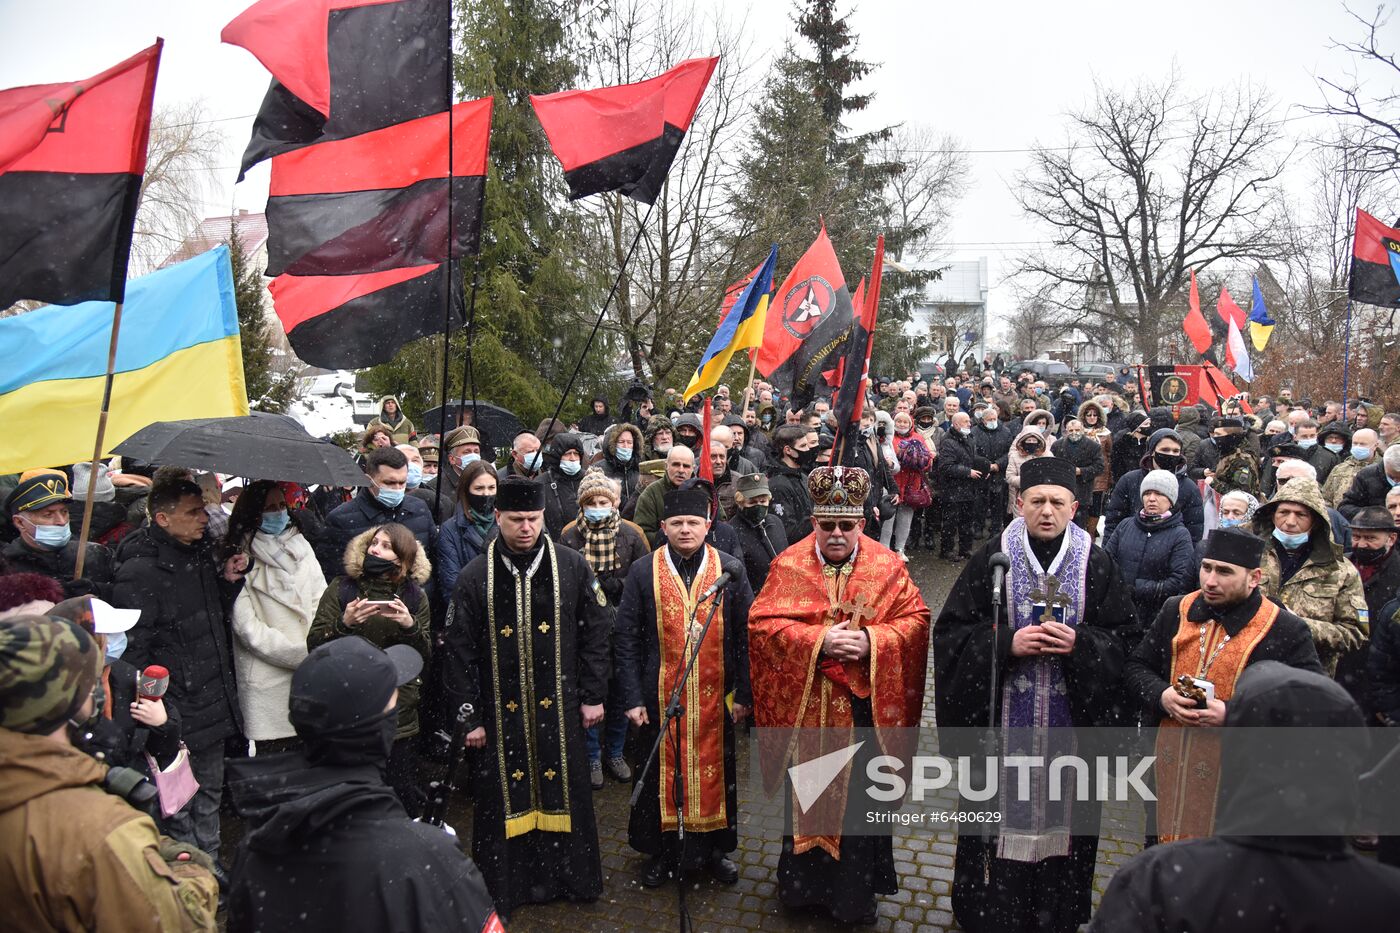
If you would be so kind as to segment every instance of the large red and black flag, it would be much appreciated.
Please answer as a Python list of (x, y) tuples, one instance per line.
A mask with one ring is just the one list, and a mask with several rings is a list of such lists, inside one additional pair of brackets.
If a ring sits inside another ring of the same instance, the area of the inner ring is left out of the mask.
[[(458, 103), (451, 111), (452, 154), (449, 160), (448, 141), (449, 115), (446, 111), (343, 140), (323, 142), (274, 157), (266, 212), (269, 230), (267, 275), (335, 275), (369, 273), (393, 268), (434, 264), (478, 252), (493, 98)], [(449, 164), (451, 171), (451, 209), (447, 200)], [(450, 256), (448, 250), (448, 213), (452, 227)]]
[(837, 424), (845, 430), (853, 427), (858, 430), (863, 411), (869, 375), (869, 366), (878, 314), (884, 253), (884, 238), (882, 233), (877, 239), (874, 263), (868, 286), (861, 297), (859, 313), (853, 316), (844, 356), (842, 375), (834, 406), (837, 417)]
[(778, 291), (775, 305), (769, 307), (762, 346), (756, 359), (756, 369), (781, 393), (788, 397), (795, 408), (805, 407), (812, 401), (823, 372), (834, 369), (847, 340), (853, 315), (852, 301), (834, 250), (823, 224), (818, 237), (794, 267)]
[(1365, 211), (1358, 209), (1356, 219), (1348, 294), (1351, 299), (1369, 304), (1388, 307), (1400, 306), (1400, 231), (1386, 226)]
[(70, 305), (88, 300), (123, 301), (133, 227), (145, 168), (153, 92), (163, 42), (158, 39), (152, 47), (85, 81), (23, 87), (0, 91), (0, 309), (24, 298)]
[(367, 367), (390, 361), (401, 346), (410, 341), (442, 331), (445, 303), (451, 299), (453, 317), (460, 323), (465, 320), (459, 276), (453, 273), (453, 262), (434, 265), (398, 268), (362, 275), (278, 276), (269, 285), (276, 311), (296, 355), (309, 364), (330, 369)]
[(719, 59), (715, 57), (686, 60), (659, 76), (638, 83), (588, 90), (571, 90), (531, 97), (536, 114), (562, 167), (573, 200), (600, 192), (615, 191), (650, 205), (658, 195)]
[(239, 181), (250, 167), (267, 158), (324, 140), (343, 139), (442, 112), (450, 105), (450, 0), (259, 0), (228, 24), (221, 33), (222, 41), (245, 48), (257, 57), (273, 76), (240, 167)]

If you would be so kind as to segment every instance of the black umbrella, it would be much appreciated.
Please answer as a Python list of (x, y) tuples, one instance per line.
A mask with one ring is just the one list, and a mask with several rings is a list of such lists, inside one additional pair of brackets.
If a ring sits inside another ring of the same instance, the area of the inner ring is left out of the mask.
[(253, 412), (248, 416), (198, 419), (151, 423), (112, 449), (114, 453), (159, 465), (172, 465), (252, 478), (340, 486), (367, 486), (369, 481), (351, 454), (332, 443), (312, 437), (294, 418), (282, 415)]
[[(484, 444), (497, 448), (509, 447), (516, 436), (527, 429), (515, 414), (504, 408), (487, 402), (467, 400), (464, 408), (456, 401), (447, 404), (447, 431), (461, 424), (474, 424), (480, 433)], [(443, 429), (443, 406), (424, 412), (422, 433), (440, 433)], [(463, 412), (463, 417), (458, 417), (459, 409)]]

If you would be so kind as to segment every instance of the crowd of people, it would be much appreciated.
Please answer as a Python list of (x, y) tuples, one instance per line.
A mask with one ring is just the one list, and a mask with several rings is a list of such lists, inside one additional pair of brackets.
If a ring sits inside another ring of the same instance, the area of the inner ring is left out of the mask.
[[(857, 430), (845, 431), (827, 398), (796, 409), (763, 381), (738, 397), (717, 387), (708, 437), (697, 405), (669, 390), (613, 413), (601, 397), (576, 424), (549, 420), (496, 446), (469, 424), (424, 437), (389, 396), (356, 450), (367, 484), (346, 489), (129, 462), (39, 468), (0, 480), (7, 542), (0, 553), (1, 824), (54, 823), (25, 853), (6, 842), (0, 891), (25, 903), (29, 929), (210, 929), (221, 899), (230, 930), (289, 929), (300, 915), (358, 930), (375, 917), (420, 916), (424, 929), (498, 923), (524, 903), (598, 899), (605, 886), (591, 795), (611, 780), (644, 785), (627, 830), (648, 888), (702, 870), (722, 884), (737, 880), (736, 730), (758, 727), (918, 726), (931, 642), (936, 712), (941, 726), (1164, 725), (1163, 734), (1231, 722), (1255, 664), (1306, 673), (1321, 705), (1377, 727), (1400, 725), (1400, 415), (1371, 404), (1238, 396), (1216, 409), (1144, 405), (1135, 380), (1049, 384), (1030, 373), (999, 372), (990, 362), (942, 379), (874, 380)], [(1030, 816), (994, 845), (964, 836), (959, 842), (953, 907), (966, 930), (1074, 929), (1086, 921), (1097, 837), (1057, 838)], [(776, 879), (785, 905), (821, 907), (841, 922), (873, 922), (877, 896), (898, 890), (889, 835), (852, 838), (806, 830), (792, 817)], [(473, 809), (470, 860), (436, 827), (418, 823), (462, 747)], [(905, 565), (919, 548), (958, 566), (958, 581), (934, 623)], [(693, 656), (684, 729), (644, 774), (645, 754), (667, 726), (668, 696)], [(1026, 669), (1043, 702), (987, 701), (989, 664), (1010, 684)], [(991, 630), (991, 565), (1009, 555), (1007, 629)], [(1210, 836), (1195, 812), (1159, 814), (1163, 842)], [(1356, 883), (1396, 904), (1400, 876), (1365, 869)], [(1400, 866), (1396, 838), (1348, 840)], [(1179, 691), (1187, 668), (1214, 690), (1202, 704)], [(320, 882), (347, 870), (364, 879), (352, 898)], [(234, 811), (247, 827), (232, 859), (223, 829)], [(87, 495), (95, 501), (90, 539), (80, 552), (76, 541)], [(413, 855), (429, 882), (405, 885)], [(1127, 898), (1147, 867), (1109, 893)], [(161, 694), (137, 685), (164, 675)]]

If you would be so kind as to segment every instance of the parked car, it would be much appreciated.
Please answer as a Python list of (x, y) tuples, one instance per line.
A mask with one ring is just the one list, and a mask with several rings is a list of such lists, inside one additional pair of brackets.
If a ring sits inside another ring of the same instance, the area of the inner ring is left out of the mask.
[(1062, 383), (1067, 382), (1074, 377), (1074, 373), (1068, 365), (1058, 360), (1037, 359), (1016, 361), (1010, 364), (1007, 371), (1013, 378), (1023, 371), (1029, 371), (1034, 374), (1036, 378), (1051, 383)]
[(1125, 363), (1110, 361), (1081, 362), (1075, 369), (1074, 374), (1083, 381), (1089, 381), (1099, 383), (1116, 381), (1119, 370), (1129, 365)]

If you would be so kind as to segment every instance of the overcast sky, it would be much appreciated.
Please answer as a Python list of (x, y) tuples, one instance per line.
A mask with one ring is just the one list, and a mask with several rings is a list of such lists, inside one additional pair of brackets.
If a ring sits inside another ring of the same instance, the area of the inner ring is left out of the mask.
[[(1301, 116), (1298, 105), (1318, 103), (1315, 75), (1341, 75), (1348, 58), (1328, 48), (1331, 39), (1359, 37), (1339, 0), (1180, 0), (1170, 5), (1111, 2), (970, 2), (866, 0), (854, 6), (851, 20), (860, 41), (859, 55), (881, 66), (860, 88), (877, 95), (868, 116), (872, 125), (914, 121), (957, 136), (970, 151), (971, 184), (945, 237), (951, 258), (989, 257), (993, 318), (1005, 316), (1014, 297), (1004, 279), (1017, 252), (1046, 236), (1023, 219), (1008, 187), (1027, 160), (1026, 147), (1064, 143), (1063, 113), (1089, 100), (1094, 80), (1124, 86), (1138, 79), (1161, 79), (1176, 62), (1186, 85), (1199, 92), (1245, 79), (1270, 88), (1278, 101), (1280, 118)], [(249, 4), (247, 0), (0, 0), (0, 88), (75, 79), (93, 74), (150, 44), (158, 34), (166, 40), (156, 98), (158, 105), (200, 96), (227, 134), (227, 154), (207, 212), (224, 214), (231, 206), (261, 211), (266, 198), (266, 166), (234, 187), (237, 162), (267, 83), (267, 74), (249, 52), (218, 42), (220, 28)], [(700, 0), (698, 6), (718, 8), (726, 18), (745, 19), (758, 50), (779, 48), (791, 33), (789, 5), (781, 0)], [(1303, 134), (1323, 128), (1318, 117), (1289, 122), (1288, 130)], [(1400, 33), (1400, 19), (1391, 18), (1390, 33)], [(1372, 4), (1359, 0), (1354, 8), (1368, 12)]]

